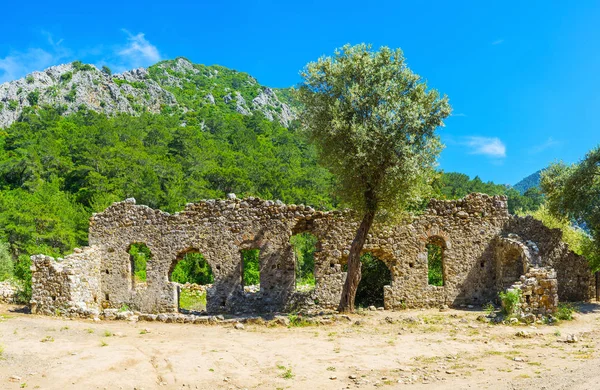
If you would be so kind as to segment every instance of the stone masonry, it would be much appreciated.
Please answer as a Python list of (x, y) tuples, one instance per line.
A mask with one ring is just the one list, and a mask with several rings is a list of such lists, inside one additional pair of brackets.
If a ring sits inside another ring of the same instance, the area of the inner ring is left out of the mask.
[[(102, 309), (126, 307), (144, 313), (166, 313), (178, 311), (178, 285), (168, 279), (174, 267), (188, 252), (201, 252), (213, 271), (214, 283), (207, 290), (207, 312), (212, 313), (257, 313), (287, 311), (306, 307), (335, 308), (339, 301), (345, 274), (342, 269), (359, 222), (352, 211), (317, 211), (310, 207), (252, 198), (238, 199), (232, 194), (225, 200), (209, 200), (187, 205), (182, 212), (171, 214), (136, 204), (134, 199), (116, 203), (90, 218), (89, 247), (77, 250), (63, 260), (40, 255), (32, 257), (33, 284), (32, 311), (48, 314), (68, 312), (88, 315)], [(592, 276), (585, 259), (571, 252), (560, 239), (560, 231), (547, 228), (533, 219), (510, 216), (507, 210), (506, 197), (471, 194), (460, 200), (432, 200), (424, 213), (403, 224), (375, 224), (363, 250), (380, 258), (391, 271), (392, 281), (384, 290), (385, 309), (485, 303), (497, 299), (498, 292), (510, 287), (532, 268), (548, 267), (556, 270), (557, 293), (560, 300), (588, 300), (593, 292)], [(315, 255), (315, 289), (311, 291), (295, 291), (295, 258), (290, 241), (291, 235), (310, 232), (318, 239)], [(243, 249), (260, 249), (260, 290), (244, 291), (241, 253)], [(133, 243), (145, 243), (153, 254), (147, 265), (147, 282), (137, 284), (133, 278), (129, 249)], [(443, 286), (428, 285), (427, 243), (440, 244), (443, 252)]]

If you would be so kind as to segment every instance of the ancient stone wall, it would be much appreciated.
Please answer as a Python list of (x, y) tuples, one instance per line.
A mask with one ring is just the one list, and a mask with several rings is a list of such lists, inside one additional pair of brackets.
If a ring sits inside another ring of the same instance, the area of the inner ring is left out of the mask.
[[(213, 271), (214, 283), (207, 290), (207, 312), (216, 313), (271, 312), (311, 306), (329, 308), (337, 308), (345, 275), (343, 269), (359, 220), (351, 211), (320, 212), (303, 205), (292, 205), (252, 198), (240, 200), (232, 196), (226, 200), (210, 200), (188, 205), (181, 213), (170, 214), (135, 204), (133, 198), (116, 204), (91, 217), (89, 240), (92, 248), (69, 256), (60, 264), (47, 257), (34, 257), (34, 296), (32, 304), (39, 312), (50, 313), (57, 307), (70, 310), (80, 304), (87, 309), (105, 307), (119, 308), (124, 305), (146, 314), (178, 311), (178, 285), (168, 279), (175, 266), (188, 252), (201, 252)], [(561, 289), (567, 297), (586, 296), (586, 287), (567, 271), (568, 258), (576, 258), (573, 274), (584, 277), (590, 270), (558, 240), (547, 240), (548, 228), (508, 215), (506, 197), (471, 194), (463, 199), (448, 201), (432, 200), (426, 212), (406, 223), (394, 224), (376, 222), (363, 251), (370, 252), (386, 263), (393, 280), (384, 289), (385, 308), (397, 308), (465, 304), (482, 304), (497, 297), (497, 293), (510, 283), (518, 280), (530, 267), (546, 261), (557, 269), (559, 294)], [(318, 239), (314, 270), (316, 285), (314, 291), (296, 291), (295, 259), (290, 240), (293, 234), (310, 232)], [(260, 290), (245, 291), (242, 282), (242, 253), (243, 249), (259, 249)], [(134, 243), (145, 243), (153, 255), (146, 268), (147, 281), (139, 284), (133, 278), (129, 250)], [(428, 284), (428, 242), (440, 245), (443, 255), (443, 286)], [(519, 236), (510, 243), (510, 230), (514, 228)]]
[(9, 281), (4, 281), (0, 282), (0, 303), (16, 303), (17, 301), (18, 286), (13, 281), (7, 280)]
[(561, 301), (587, 301), (595, 297), (595, 280), (589, 268), (587, 258), (576, 254), (569, 249), (567, 244), (562, 241), (562, 232), (558, 229), (550, 229), (544, 226), (542, 222), (529, 216), (522, 218), (513, 216), (504, 229), (504, 233), (512, 233), (528, 239), (536, 244), (539, 249), (539, 254), (543, 262), (543, 266), (554, 268), (557, 272), (558, 288), (558, 296)]
[(97, 248), (92, 246), (84, 249), (76, 249), (74, 254), (68, 256), (64, 259), (55, 259), (49, 256), (40, 255), (32, 256), (32, 290), (31, 307), (32, 313), (51, 315), (59, 314), (66, 315), (92, 315), (98, 312), (102, 300), (100, 284), (100, 269), (101, 259)]
[(510, 287), (510, 289), (517, 289), (521, 291), (521, 297), (519, 311), (524, 315), (530, 314), (543, 316), (553, 314), (557, 311), (559, 301), (558, 294), (558, 285), (556, 272), (550, 268), (530, 268), (526, 274), (521, 276), (519, 281)]

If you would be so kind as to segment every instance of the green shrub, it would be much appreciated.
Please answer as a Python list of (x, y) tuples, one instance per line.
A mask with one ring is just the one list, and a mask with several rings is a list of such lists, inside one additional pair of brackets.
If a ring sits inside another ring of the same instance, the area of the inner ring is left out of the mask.
[(4, 108), (4, 105), (1, 101), (0, 103), (0, 110), (1, 112)]
[(181, 284), (192, 283), (201, 285), (212, 284), (214, 280), (211, 267), (205, 259), (202, 254), (191, 252), (185, 255), (182, 260), (180, 260), (174, 268), (171, 274), (170, 280)]
[(428, 264), (428, 285), (443, 286), (444, 282), (443, 277), (443, 250), (442, 246), (434, 243), (428, 243), (426, 246), (427, 250)]
[(131, 245), (129, 252), (132, 266), (132, 272), (135, 282), (145, 282), (147, 276), (146, 271), (147, 267), (147, 263), (152, 257), (150, 250), (145, 244), (139, 243), (135, 243)]
[(302, 234), (297, 234), (291, 237), (290, 242), (294, 251), (296, 262), (296, 285), (305, 285), (314, 286), (315, 284), (314, 269), (314, 254), (316, 250), (317, 238), (313, 235), (309, 233), (300, 233)]
[(29, 84), (33, 83), (34, 81), (34, 79), (32, 75), (28, 75), (26, 78), (26, 82)]
[(71, 72), (67, 72), (61, 75), (61, 81), (66, 82), (70, 81), (72, 79), (73, 73)]
[(8, 105), (8, 109), (12, 111), (15, 111), (18, 107), (18, 102), (15, 100), (9, 100)]
[(72, 65), (76, 72), (77, 71), (89, 71), (94, 69), (94, 67), (93, 66), (88, 64), (84, 64), (80, 61), (76, 61), (72, 62)]
[(76, 98), (76, 95), (77, 93), (75, 89), (73, 89), (66, 95), (65, 96), (65, 100), (67, 100), (69, 102), (74, 102)]
[(573, 314), (576, 310), (576, 309), (573, 304), (569, 303), (559, 303), (557, 312), (556, 313), (556, 318), (560, 320), (565, 320), (569, 321), (573, 319)]
[(17, 279), (21, 281), (20, 286), (17, 292), (17, 300), (19, 303), (26, 304), (31, 300), (32, 291), (31, 280), (32, 276), (30, 268), (32, 263), (30, 257), (27, 255), (22, 255), (18, 257), (18, 258), (16, 263), (14, 267), (14, 275)]
[(30, 92), (27, 97), (28, 101), (31, 106), (36, 106), (38, 103), (40, 94), (41, 93), (37, 90)]
[(290, 313), (289, 315), (288, 313), (289, 325), (291, 327), (303, 327), (307, 326), (312, 325), (311, 323), (304, 319), (304, 317), (300, 314)]
[(243, 286), (258, 285), (260, 282), (260, 276), (259, 253), (259, 249), (251, 249), (249, 250), (242, 250), (243, 274)]
[(499, 295), (502, 305), (503, 313), (509, 316), (516, 314), (517, 309), (520, 302), (521, 296), (521, 290), (517, 289), (512, 289), (505, 292), (500, 292)]
[(102, 72), (110, 76), (111, 74), (112, 76), (112, 72), (111, 69), (107, 66), (102, 66)]
[(10, 252), (9, 244), (4, 242), (0, 242), (0, 281), (2, 281), (11, 278), (13, 275), (13, 270), (14, 266)]

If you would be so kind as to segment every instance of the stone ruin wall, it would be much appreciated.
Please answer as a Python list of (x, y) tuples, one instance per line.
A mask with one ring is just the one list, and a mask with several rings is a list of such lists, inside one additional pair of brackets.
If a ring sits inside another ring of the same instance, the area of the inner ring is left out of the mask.
[(0, 303), (6, 303), (10, 304), (17, 303), (18, 300), (17, 297), (19, 286), (15, 283), (9, 280), (0, 282)]
[[(169, 281), (169, 276), (178, 260), (191, 251), (201, 252), (213, 270), (214, 283), (207, 291), (207, 312), (212, 313), (237, 313), (285, 311), (308, 307), (337, 308), (345, 275), (342, 269), (359, 222), (350, 211), (321, 212), (302, 205), (291, 205), (252, 198), (234, 199), (210, 200), (188, 205), (182, 212), (171, 214), (135, 204), (133, 198), (116, 204), (90, 218), (89, 246), (58, 262), (44, 256), (34, 256), (33, 273), (34, 277), (32, 307), (34, 311), (50, 314), (58, 309), (85, 313), (126, 305), (131, 309), (145, 313), (174, 312), (178, 310), (178, 284)], [(503, 286), (498, 279), (505, 264), (502, 247), (503, 237), (515, 230), (520, 240), (536, 242), (541, 259), (557, 269), (559, 295), (568, 299), (589, 300), (591, 292), (592, 278), (585, 259), (570, 252), (563, 242), (547, 237), (555, 233), (540, 224), (508, 215), (506, 197), (471, 194), (463, 199), (450, 201), (432, 200), (427, 210), (408, 224), (374, 226), (364, 249), (381, 259), (391, 271), (392, 283), (383, 290), (386, 309), (466, 304), (481, 304), (495, 299)], [(311, 292), (295, 292), (295, 259), (290, 240), (291, 235), (310, 231), (318, 239), (315, 263), (316, 288)], [(241, 251), (245, 249), (260, 249), (260, 291), (254, 293), (243, 290)], [(129, 249), (133, 243), (145, 243), (153, 254), (147, 265), (147, 282), (137, 284), (132, 277)], [(427, 242), (435, 242), (443, 247), (444, 286), (428, 285)], [(533, 258), (520, 254), (524, 274)]]

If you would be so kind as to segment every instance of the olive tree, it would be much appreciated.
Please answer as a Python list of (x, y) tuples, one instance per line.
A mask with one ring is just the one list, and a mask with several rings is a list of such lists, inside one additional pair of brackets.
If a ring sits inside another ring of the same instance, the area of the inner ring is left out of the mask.
[(451, 111), (446, 95), (442, 97), (436, 90), (427, 88), (426, 82), (408, 68), (401, 50), (384, 47), (374, 52), (369, 45), (362, 44), (354, 46), (347, 45), (335, 51), (334, 55), (309, 63), (301, 73), (302, 79), (299, 90), (299, 98), (302, 104), (301, 121), (312, 142), (316, 145), (321, 163), (331, 171), (336, 179), (339, 199), (362, 215), (362, 220), (351, 245), (347, 261), (348, 268), (339, 308), (341, 312), (353, 311), (356, 292), (361, 276), (360, 255), (376, 215), (383, 213), (391, 215), (422, 199), (423, 194), (427, 192), (441, 144), (435, 131)]
[(568, 165), (562, 163), (554, 163), (543, 171), (541, 175), (541, 184), (542, 190), (546, 196), (546, 201), (549, 211), (555, 216), (575, 222), (580, 226), (584, 226), (589, 232), (592, 239), (588, 248), (584, 251), (586, 256), (595, 270), (600, 270), (600, 147), (596, 147), (587, 154), (583, 160), (576, 164)]

